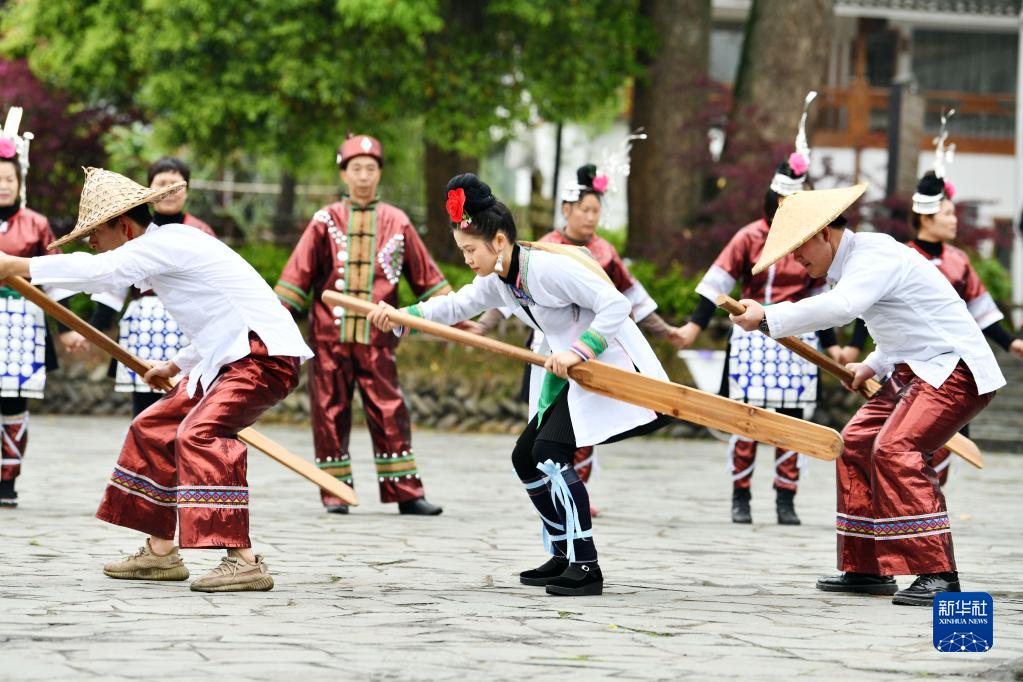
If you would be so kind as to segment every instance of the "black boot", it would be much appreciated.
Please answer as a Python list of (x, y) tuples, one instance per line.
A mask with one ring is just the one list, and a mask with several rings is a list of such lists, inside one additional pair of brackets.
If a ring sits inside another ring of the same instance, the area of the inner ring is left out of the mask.
[(548, 585), (549, 581), (562, 575), (565, 571), (569, 564), (568, 560), (563, 557), (553, 556), (545, 563), (537, 568), (520, 573), (520, 581), (523, 585), (542, 586)]
[(776, 489), (776, 507), (778, 522), (781, 525), (801, 525), (801, 522), (794, 508), (794, 501), (795, 491), (780, 489)]
[(400, 514), (433, 516), (441, 514), (443, 510), (441, 506), (434, 505), (425, 500), (424, 495), (414, 499), (398, 503)]
[(546, 592), (551, 595), (570, 596), (596, 596), (602, 594), (603, 578), (599, 565), (595, 562), (570, 564), (560, 576), (549, 580), (546, 586)]
[(882, 595), (894, 595), (898, 589), (897, 583), (893, 577), (864, 573), (846, 572), (839, 575), (819, 578), (816, 584), (817, 589), (824, 591)]
[(895, 593), (891, 603), (895, 604), (925, 606), (929, 607), (933, 605), (933, 599), (940, 592), (962, 592), (957, 571), (948, 572), (919, 575), (910, 587)]
[(9, 479), (0, 481), (0, 508), (14, 508), (18, 506), (17, 498), (18, 496), (15, 490), (15, 479)]
[(732, 522), (740, 524), (751, 524), (752, 520), (750, 506), (751, 493), (749, 489), (739, 488), (733, 489), (731, 513)]
[(349, 512), (349, 505), (345, 504), (332, 504), (325, 506), (325, 510), (329, 513), (334, 514), (342, 514), (347, 515)]

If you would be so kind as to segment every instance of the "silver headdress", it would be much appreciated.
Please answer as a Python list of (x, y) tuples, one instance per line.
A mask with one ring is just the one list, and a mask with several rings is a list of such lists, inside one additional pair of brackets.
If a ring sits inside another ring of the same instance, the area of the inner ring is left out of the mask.
[(769, 188), (781, 196), (789, 196), (803, 190), (810, 163), (811, 151), (806, 133), (806, 123), (810, 106), (818, 94), (816, 91), (810, 91), (806, 96), (795, 142), (795, 152), (788, 157), (789, 165), (797, 177), (793, 178), (783, 173), (775, 173)]
[(11, 107), (8, 112), (6, 120), (0, 135), (14, 143), (21, 171), (20, 183), (20, 191), (21, 205), (25, 207), (27, 198), (26, 183), (27, 172), (29, 167), (29, 146), (34, 137), (31, 132), (26, 132), (19, 135), (19, 130), (24, 109), (20, 107)]
[(939, 179), (944, 180), (944, 190), (941, 194), (929, 195), (916, 192), (913, 196), (913, 212), (923, 215), (932, 215), (939, 212), (942, 200), (946, 198), (951, 199), (954, 192), (952, 185), (945, 178), (949, 166), (954, 162), (955, 144), (945, 145), (948, 137), (948, 121), (955, 113), (955, 109), (951, 109), (946, 113), (942, 113), (940, 120), (941, 124), (938, 135), (932, 141), (935, 146), (935, 156), (933, 166), (935, 176)]
[(618, 190), (620, 182), (629, 176), (631, 171), (630, 154), (633, 143), (638, 140), (644, 140), (648, 137), (643, 128), (638, 128), (630, 133), (628, 137), (616, 148), (604, 149), (596, 166), (596, 173), (593, 186), (572, 182), (564, 187), (561, 198), (564, 203), (573, 203), (578, 201), (582, 191), (593, 189), (601, 194), (614, 193)]

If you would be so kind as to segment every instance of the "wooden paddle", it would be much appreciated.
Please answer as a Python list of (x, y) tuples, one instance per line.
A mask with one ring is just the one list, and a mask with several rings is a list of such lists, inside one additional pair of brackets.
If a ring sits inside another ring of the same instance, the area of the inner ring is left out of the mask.
[[(818, 351), (804, 342), (794, 337), (784, 337), (773, 339), (781, 345), (848, 384), (852, 382), (854, 373), (828, 356)], [(944, 446), (978, 469), (984, 468), (983, 457), (977, 445), (964, 435), (957, 433)], [(745, 312), (745, 306), (726, 294), (720, 294), (716, 301), (717, 305), (732, 314), (740, 315)], [(881, 384), (873, 379), (869, 379), (857, 390), (860, 394), (869, 399), (881, 388)]]
[[(708, 427), (737, 434), (789, 450), (795, 450), (816, 458), (829, 461), (837, 458), (841, 452), (841, 436), (832, 429), (727, 399), (723, 397), (625, 370), (597, 361), (590, 361), (574, 365), (569, 371), (569, 376), (586, 390)], [(543, 366), (547, 358), (531, 351), (394, 310), (388, 314), (394, 323), (465, 345), (490, 351), (527, 363)], [(363, 300), (328, 290), (322, 299), (331, 306), (340, 306), (366, 315), (378, 306)]]
[[(106, 335), (49, 297), (22, 277), (12, 276), (5, 280), (7, 285), (38, 306), (46, 313), (79, 333), (102, 350), (141, 376), (151, 368), (149, 364), (132, 354)], [(295, 455), (274, 441), (251, 428), (245, 428), (237, 434), (239, 439), (264, 453), (306, 479), (350, 505), (358, 505), (358, 498), (352, 488), (317, 468), (313, 463)], [(165, 380), (164, 388), (169, 391), (175, 384)]]

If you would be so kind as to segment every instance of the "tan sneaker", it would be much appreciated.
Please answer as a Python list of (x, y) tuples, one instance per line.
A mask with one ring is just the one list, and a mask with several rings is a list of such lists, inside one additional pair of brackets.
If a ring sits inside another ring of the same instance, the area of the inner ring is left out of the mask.
[(176, 546), (169, 554), (163, 556), (154, 554), (151, 549), (148, 537), (145, 544), (133, 555), (120, 561), (109, 563), (104, 568), (104, 574), (112, 578), (123, 579), (172, 581), (183, 581), (190, 577)]
[(273, 577), (269, 575), (266, 563), (261, 555), (256, 555), (256, 561), (253, 565), (248, 563), (240, 557), (226, 555), (218, 566), (209, 573), (193, 582), (191, 586), (191, 591), (208, 592), (269, 591), (274, 587)]

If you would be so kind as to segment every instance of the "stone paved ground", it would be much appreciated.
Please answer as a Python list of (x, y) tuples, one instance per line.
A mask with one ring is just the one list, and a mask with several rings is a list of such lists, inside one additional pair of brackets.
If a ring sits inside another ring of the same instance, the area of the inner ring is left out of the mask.
[[(403, 518), (377, 502), (368, 457), (356, 457), (356, 473), (365, 503), (346, 518), (323, 514), (313, 488), (261, 454), (250, 455), (254, 541), (267, 556), (279, 586), (266, 594), (202, 596), (189, 592), (187, 583), (129, 583), (104, 578), (100, 564), (138, 546), (141, 537), (91, 518), (124, 431), (121, 419), (35, 418), (29, 458), (21, 483), (22, 507), (0, 516), (0, 678), (21, 680), (98, 678), (410, 680), (524, 679), (561, 673), (575, 680), (775, 679), (878, 680), (975, 678), (1017, 680), (1023, 675), (1023, 535), (1020, 524), (1023, 457), (989, 455), (986, 472), (960, 467), (948, 492), (961, 571), (967, 589), (991, 591), (996, 603), (996, 643), (988, 654), (938, 654), (931, 646), (931, 610), (893, 606), (882, 597), (825, 596), (812, 588), (816, 576), (833, 568), (833, 466), (812, 461), (798, 505), (805, 525), (786, 529), (774, 524), (768, 469), (755, 475), (753, 527), (737, 527), (728, 522), (728, 482), (721, 442), (640, 440), (602, 449), (602, 473), (591, 492), (604, 512), (595, 527), (607, 582), (603, 598), (553, 598), (517, 582), (515, 572), (542, 562), (536, 522), (506, 460), (513, 438), (418, 432), (416, 442), (430, 498), (446, 506), (440, 518)], [(266, 432), (300, 453), (312, 451), (308, 429), (267, 426)], [(216, 552), (187, 550), (184, 557), (195, 575), (217, 563)], [(366, 453), (367, 437), (357, 432), (356, 451)]]

